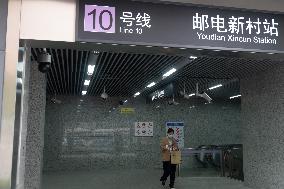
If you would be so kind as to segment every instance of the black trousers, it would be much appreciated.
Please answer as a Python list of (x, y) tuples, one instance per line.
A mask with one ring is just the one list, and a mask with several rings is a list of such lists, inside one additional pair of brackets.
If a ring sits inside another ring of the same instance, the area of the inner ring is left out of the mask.
[(162, 178), (161, 176), (161, 181), (166, 181), (168, 177), (169, 175), (170, 177), (170, 187), (174, 187), (175, 179), (176, 168), (176, 164), (171, 164), (171, 162), (169, 161), (163, 161), (163, 170), (164, 172)]

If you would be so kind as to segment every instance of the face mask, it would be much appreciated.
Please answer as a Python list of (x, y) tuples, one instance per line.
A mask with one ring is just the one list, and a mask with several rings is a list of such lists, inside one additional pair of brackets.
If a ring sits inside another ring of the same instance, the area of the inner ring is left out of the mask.
[(173, 135), (172, 134), (168, 134), (168, 138), (173, 138)]

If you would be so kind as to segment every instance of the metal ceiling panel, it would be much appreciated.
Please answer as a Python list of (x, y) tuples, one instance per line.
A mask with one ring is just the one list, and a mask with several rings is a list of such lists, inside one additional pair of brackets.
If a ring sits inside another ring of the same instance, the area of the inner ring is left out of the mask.
[[(244, 78), (265, 70), (272, 68), (277, 62), (269, 60), (253, 60), (237, 58), (219, 57), (200, 57), (191, 61), (186, 57), (181, 55), (151, 54), (116, 52), (100, 52), (97, 59), (95, 71), (90, 80), (87, 95), (96, 96), (100, 95), (103, 91), (105, 86), (108, 96), (119, 96), (128, 97), (132, 96), (137, 92), (145, 89), (146, 85), (160, 77), (171, 68), (176, 66), (180, 61), (188, 61), (188, 63), (167, 79), (162, 81), (151, 89), (147, 89), (144, 96), (162, 87), (171, 82), (175, 84), (176, 93), (183, 91), (185, 86), (186, 92), (190, 93), (195, 92), (196, 84), (198, 82), (201, 90), (206, 90), (213, 85), (221, 83), (225, 86), (221, 88), (207, 93), (221, 97), (225, 97), (239, 93), (240, 88), (239, 83), (239, 79)], [(52, 56), (51, 70), (47, 74), (47, 93), (51, 95), (80, 95), (84, 87), (84, 81), (87, 75), (88, 59), (92, 51), (88, 51), (72, 49), (57, 49), (47, 48), (47, 50)], [(32, 60), (36, 60), (38, 54), (44, 49), (36, 48), (31, 48)]]

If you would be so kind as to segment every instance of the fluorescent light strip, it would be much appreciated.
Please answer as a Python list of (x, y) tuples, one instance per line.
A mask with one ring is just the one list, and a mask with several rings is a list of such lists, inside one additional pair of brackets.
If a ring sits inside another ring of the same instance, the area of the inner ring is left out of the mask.
[(194, 56), (190, 56), (190, 59), (196, 59), (198, 57)]
[(211, 90), (224, 86), (221, 84), (214, 86), (208, 89)]
[(149, 88), (150, 88), (156, 85), (156, 84), (157, 83), (153, 82), (151, 83), (146, 87)]
[(236, 98), (241, 97), (241, 95), (238, 95), (230, 97), (230, 99), (232, 99)]
[(172, 69), (165, 73), (163, 76), (165, 78), (171, 75), (178, 70), (174, 69), (176, 68), (172, 68)]
[(90, 82), (90, 80), (85, 80), (84, 84), (85, 86), (89, 86)]
[(134, 98), (135, 97), (140, 95), (140, 92), (138, 92), (134, 94)]
[(95, 69), (95, 65), (88, 65), (88, 68), (87, 75), (91, 76), (92, 75), (93, 75)]

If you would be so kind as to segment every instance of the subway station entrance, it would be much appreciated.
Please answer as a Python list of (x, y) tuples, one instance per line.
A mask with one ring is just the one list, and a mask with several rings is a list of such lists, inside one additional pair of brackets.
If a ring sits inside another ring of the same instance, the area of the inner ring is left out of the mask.
[[(25, 149), (25, 156), (14, 161), (16, 165), (24, 168), (15, 170), (14, 175), (25, 174), (24, 181), (28, 187), (39, 186), (43, 189), (92, 188), (117, 189), (146, 189), (169, 188), (170, 176), (164, 187), (160, 180), (163, 170), (160, 140), (167, 136), (168, 128), (174, 129), (174, 136), (182, 159), (176, 167), (174, 188), (181, 189), (191, 188), (200, 189), (214, 188), (223, 189), (253, 189), (257, 173), (261, 164), (270, 165), (267, 158), (259, 156), (269, 138), (263, 136), (265, 132), (274, 133), (268, 129), (266, 116), (261, 117), (263, 111), (278, 112), (277, 108), (270, 106), (278, 103), (277, 92), (272, 89), (281, 85), (279, 81), (283, 68), (283, 39), (281, 35), (283, 16), (279, 14), (248, 12), (218, 8), (199, 7), (143, 2), (124, 1), (118, 2), (85, 0), (77, 2), (76, 42), (68, 42), (33, 40), (21, 40), (18, 68), (17, 97), (17, 114), (22, 121), (15, 121), (15, 130), (26, 132), (18, 132), (18, 153)], [(268, 95), (276, 95), (275, 99), (269, 103), (262, 99)], [(282, 122), (275, 121), (275, 128)]]

